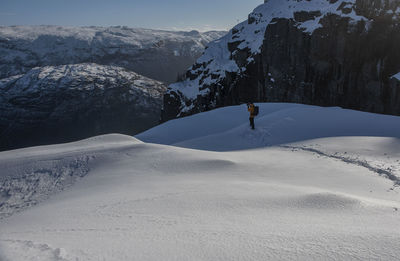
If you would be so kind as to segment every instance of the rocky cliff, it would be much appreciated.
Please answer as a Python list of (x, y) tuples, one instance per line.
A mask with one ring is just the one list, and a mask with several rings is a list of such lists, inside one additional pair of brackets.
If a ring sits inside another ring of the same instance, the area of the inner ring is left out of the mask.
[(71, 141), (100, 134), (116, 132), (133, 135), (158, 124), (162, 103), (162, 97), (165, 92), (166, 88), (162, 83), (139, 75), (116, 66), (105, 66), (94, 64), (77, 64), (75, 65), (51, 66), (35, 68), (25, 74), (0, 80), (0, 150), (11, 149), (26, 146), (48, 144)]
[(249, 15), (248, 20), (234, 27), (225, 37), (211, 43), (208, 48), (187, 73), (184, 81), (170, 85), (164, 99), (163, 119), (167, 120), (223, 106), (238, 104), (248, 101), (294, 102), (324, 106), (336, 106), (373, 112), (400, 115), (400, 98), (399, 77), (394, 77), (400, 70), (400, 0), (267, 0)]
[(120, 27), (72, 27), (50, 26), (0, 26), (0, 79), (24, 73), (35, 67), (85, 63), (95, 63), (105, 65), (113, 65), (125, 68), (150, 78), (165, 82), (175, 82), (178, 74), (186, 71), (203, 52), (206, 45), (211, 41), (217, 39), (226, 34), (226, 32), (215, 31), (200, 33), (196, 31), (188, 32), (180, 32)]

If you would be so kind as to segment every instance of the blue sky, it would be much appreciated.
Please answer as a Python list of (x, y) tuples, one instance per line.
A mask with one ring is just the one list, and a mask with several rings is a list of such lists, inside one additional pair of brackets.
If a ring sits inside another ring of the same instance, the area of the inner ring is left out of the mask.
[(229, 29), (240, 21), (243, 21), (252, 10), (258, 5), (263, 3), (263, 0), (146, 0), (32, 0), (0, 0), (0, 25), (53, 25), (84, 26), (88, 25), (105, 26), (123, 25), (131, 27), (183, 30), (196, 29), (202, 31), (214, 29)]

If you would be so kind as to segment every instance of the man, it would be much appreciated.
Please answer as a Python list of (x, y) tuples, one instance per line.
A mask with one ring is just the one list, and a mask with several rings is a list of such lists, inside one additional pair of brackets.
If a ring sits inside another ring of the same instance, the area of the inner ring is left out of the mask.
[(254, 131), (255, 127), (254, 120), (255, 115), (254, 111), (255, 113), (255, 107), (253, 103), (249, 102), (247, 104), (248, 110), (250, 113), (250, 118), (249, 116), (250, 124), (251, 127)]

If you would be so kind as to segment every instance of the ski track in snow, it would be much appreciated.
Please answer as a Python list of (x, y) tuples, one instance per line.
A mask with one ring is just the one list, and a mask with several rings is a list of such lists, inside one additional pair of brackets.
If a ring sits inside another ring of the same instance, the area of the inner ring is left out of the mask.
[(342, 153), (336, 152), (333, 154), (326, 153), (320, 150), (314, 148), (298, 146), (286, 145), (281, 145), (282, 148), (292, 149), (292, 151), (301, 150), (311, 152), (316, 154), (322, 156), (335, 159), (340, 160), (346, 163), (360, 166), (366, 168), (371, 171), (379, 175), (389, 179), (393, 181), (395, 187), (400, 187), (400, 164), (398, 159), (396, 161), (398, 165), (396, 167), (394, 161), (392, 164), (379, 161), (377, 162), (366, 158), (362, 158), (358, 155), (350, 155), (346, 152)]

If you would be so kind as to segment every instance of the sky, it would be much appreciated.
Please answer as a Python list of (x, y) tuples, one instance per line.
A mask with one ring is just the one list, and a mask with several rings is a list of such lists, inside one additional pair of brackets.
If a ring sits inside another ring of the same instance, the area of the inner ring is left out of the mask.
[(124, 26), (157, 29), (180, 30), (197, 30), (202, 31), (215, 30), (228, 30), (238, 23), (245, 20), (247, 16), (254, 8), (263, 3), (263, 0), (141, 0), (20, 0), (0, 0), (0, 25), (53, 25), (76, 26), (115, 26), (120, 25)]

